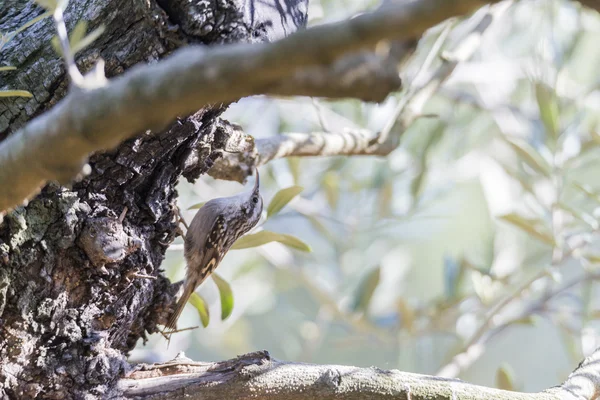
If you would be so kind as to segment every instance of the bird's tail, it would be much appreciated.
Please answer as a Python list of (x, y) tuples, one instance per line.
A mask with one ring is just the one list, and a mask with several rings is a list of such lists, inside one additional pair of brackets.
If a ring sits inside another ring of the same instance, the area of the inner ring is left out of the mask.
[(177, 321), (195, 288), (194, 285), (190, 285), (187, 281), (184, 284), (184, 291), (182, 295), (177, 302), (174, 310), (165, 326), (165, 330), (169, 331), (164, 333), (169, 334), (169, 340), (171, 332), (176, 330)]

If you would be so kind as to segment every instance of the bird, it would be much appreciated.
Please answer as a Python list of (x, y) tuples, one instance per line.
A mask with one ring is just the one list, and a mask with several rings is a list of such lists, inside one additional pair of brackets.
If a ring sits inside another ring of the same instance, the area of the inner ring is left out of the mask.
[(260, 184), (258, 169), (255, 168), (256, 177), (253, 189), (248, 192), (229, 197), (215, 198), (204, 204), (195, 215), (187, 230), (184, 240), (184, 255), (186, 262), (186, 274), (183, 286), (183, 293), (177, 302), (174, 310), (165, 326), (171, 333), (176, 330), (177, 321), (192, 293), (212, 274), (235, 241), (254, 227), (260, 220), (263, 209), (263, 200), (258, 188)]

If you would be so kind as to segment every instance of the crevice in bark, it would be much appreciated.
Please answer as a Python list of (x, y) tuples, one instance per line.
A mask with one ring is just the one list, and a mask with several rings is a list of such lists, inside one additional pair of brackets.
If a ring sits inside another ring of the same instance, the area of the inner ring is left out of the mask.
[[(167, 245), (175, 238), (176, 226), (173, 210), (177, 197), (176, 185), (180, 176), (193, 181), (208, 170), (223, 151), (243, 149), (249, 139), (232, 125), (218, 118), (227, 105), (216, 105), (202, 109), (192, 116), (180, 118), (162, 132), (145, 132), (109, 152), (92, 155), (88, 161), (92, 172), (67, 188), (50, 183), (31, 202), (8, 215), (0, 225), (0, 398), (33, 398), (70, 399), (106, 396), (122, 374), (128, 371), (127, 354), (140, 338), (145, 341), (148, 333), (156, 332), (169, 313), (176, 288), (161, 273), (160, 267)], [(107, 30), (92, 46), (77, 56), (78, 65), (85, 73), (101, 58), (105, 59), (107, 76), (113, 76), (140, 62), (154, 62), (189, 40), (157, 4), (141, 0), (121, 1), (71, 0), (65, 14), (69, 31), (79, 19), (89, 20), (89, 30), (103, 23)], [(0, 55), (0, 65), (15, 65), (18, 69), (3, 75), (1, 89), (25, 89), (35, 94), (33, 99), (0, 98), (0, 142), (28, 120), (49, 108), (64, 96), (68, 87), (62, 62), (48, 44), (55, 31), (48, 18), (17, 36)], [(203, 44), (256, 40), (255, 27), (242, 22), (253, 20), (259, 28), (265, 25), (259, 18), (246, 16), (248, 9), (234, 1), (219, 1), (197, 11), (213, 19), (213, 33), (202, 38)], [(16, 28), (43, 12), (38, 6), (28, 3), (15, 8), (0, 25), (3, 32)], [(305, 23), (306, 1), (296, 1), (296, 8), (304, 17), (295, 20)], [(268, 39), (266, 32), (259, 40)], [(259, 7), (272, 8), (268, 3)]]

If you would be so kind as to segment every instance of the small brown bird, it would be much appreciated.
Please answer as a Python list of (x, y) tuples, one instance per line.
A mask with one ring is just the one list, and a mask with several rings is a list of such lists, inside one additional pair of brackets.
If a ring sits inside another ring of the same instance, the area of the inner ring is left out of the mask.
[(184, 254), (187, 265), (187, 270), (183, 288), (183, 293), (177, 303), (174, 311), (166, 325), (166, 329), (175, 330), (177, 321), (191, 295), (198, 287), (217, 267), (227, 252), (236, 240), (255, 226), (260, 219), (263, 208), (263, 200), (259, 192), (259, 174), (256, 168), (256, 179), (252, 191), (229, 197), (212, 199), (202, 206), (193, 219), (186, 233), (184, 243)]

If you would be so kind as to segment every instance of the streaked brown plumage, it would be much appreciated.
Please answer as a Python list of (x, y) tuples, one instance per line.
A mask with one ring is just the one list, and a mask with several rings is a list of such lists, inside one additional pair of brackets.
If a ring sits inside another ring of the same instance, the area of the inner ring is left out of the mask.
[(207, 202), (195, 215), (186, 234), (184, 242), (184, 254), (187, 265), (186, 277), (183, 286), (183, 293), (177, 303), (174, 311), (165, 327), (170, 330), (175, 330), (177, 321), (191, 295), (197, 288), (218, 266), (224, 256), (235, 241), (258, 223), (263, 209), (263, 201), (259, 191), (259, 175), (256, 169), (256, 180), (252, 191), (234, 196), (214, 199)]

